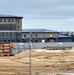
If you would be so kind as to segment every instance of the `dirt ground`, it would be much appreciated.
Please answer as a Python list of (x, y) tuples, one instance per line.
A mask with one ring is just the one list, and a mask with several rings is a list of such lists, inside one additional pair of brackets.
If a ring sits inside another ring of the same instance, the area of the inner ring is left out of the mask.
[[(31, 75), (74, 75), (74, 50), (49, 50), (39, 49), (37, 50), (32, 50), (31, 53), (32, 57), (31, 55)], [(27, 50), (19, 54), (17, 54), (14, 56), (10, 56), (0, 57), (0, 75), (30, 75), (29, 72), (30, 68), (29, 70), (29, 62), (30, 64), (29, 59), (29, 54), (30, 54), (29, 50)]]

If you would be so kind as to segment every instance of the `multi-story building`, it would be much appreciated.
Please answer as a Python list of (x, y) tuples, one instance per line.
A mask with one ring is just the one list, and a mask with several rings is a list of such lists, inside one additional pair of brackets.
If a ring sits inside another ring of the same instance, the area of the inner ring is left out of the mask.
[(60, 36), (58, 31), (55, 31), (43, 29), (26, 29), (22, 30), (22, 19), (23, 17), (18, 16), (6, 15), (2, 15), (1, 13), (0, 18), (0, 43), (3, 42), (1, 43), (6, 42), (26, 42), (24, 43), (28, 42), (27, 43), (31, 41), (35, 43), (36, 42), (43, 42), (41, 41), (50, 42), (71, 42), (71, 37), (70, 36), (66, 36), (62, 35)]
[(5, 32), (5, 30), (16, 31), (22, 31), (22, 19), (23, 17), (16, 16), (8, 15), (4, 15), (0, 14), (0, 30), (4, 30)]
[(18, 16), (6, 15), (0, 14), (0, 42), (21, 42), (22, 38), (22, 19), (23, 17)]

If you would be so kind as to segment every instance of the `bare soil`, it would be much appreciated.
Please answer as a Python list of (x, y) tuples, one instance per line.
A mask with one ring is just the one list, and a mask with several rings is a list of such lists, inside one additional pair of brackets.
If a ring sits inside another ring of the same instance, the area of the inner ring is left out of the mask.
[[(31, 53), (31, 75), (74, 75), (74, 50), (51, 50), (39, 49), (37, 50), (32, 50)], [(30, 51), (28, 50), (25, 51), (19, 54), (17, 54), (14, 56), (12, 56), (0, 57), (0, 75), (29, 75), (29, 63), (30, 65), (29, 57)]]

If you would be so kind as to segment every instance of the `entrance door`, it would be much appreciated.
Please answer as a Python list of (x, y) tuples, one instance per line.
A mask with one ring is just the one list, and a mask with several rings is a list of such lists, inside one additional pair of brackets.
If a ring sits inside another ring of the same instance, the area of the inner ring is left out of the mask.
[(48, 37), (47, 42), (55, 42), (55, 39), (53, 38), (49, 38)]
[(54, 39), (50, 39), (50, 42), (54, 42)]

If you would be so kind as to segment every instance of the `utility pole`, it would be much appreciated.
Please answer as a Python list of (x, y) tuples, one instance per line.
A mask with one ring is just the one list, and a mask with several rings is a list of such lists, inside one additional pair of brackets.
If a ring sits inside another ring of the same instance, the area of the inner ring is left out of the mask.
[(32, 33), (30, 31), (30, 48), (29, 52), (30, 50), (29, 55), (29, 75), (31, 75), (31, 51), (32, 47), (31, 49), (32, 44), (31, 37)]

